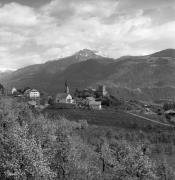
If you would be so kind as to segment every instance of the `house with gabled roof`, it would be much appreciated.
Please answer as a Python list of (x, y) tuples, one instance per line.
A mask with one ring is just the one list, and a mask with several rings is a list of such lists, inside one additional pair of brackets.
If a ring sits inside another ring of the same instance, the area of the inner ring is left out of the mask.
[(94, 97), (87, 97), (86, 100), (89, 107), (89, 109), (97, 110), (101, 110), (102, 108), (101, 101), (96, 101)]
[(31, 99), (35, 99), (40, 98), (40, 92), (38, 90), (34, 89), (27, 89), (24, 93), (25, 96)]
[(63, 93), (59, 93), (56, 95), (55, 102), (58, 103), (72, 103), (72, 96), (69, 94)]

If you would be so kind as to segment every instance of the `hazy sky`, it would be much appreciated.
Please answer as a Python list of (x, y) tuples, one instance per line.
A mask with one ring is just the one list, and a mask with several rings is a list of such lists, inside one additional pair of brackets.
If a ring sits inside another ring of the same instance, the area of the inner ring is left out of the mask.
[(152, 52), (168, 48), (175, 48), (175, 0), (0, 0), (0, 70), (7, 69), (15, 69), (36, 63), (40, 63), (57, 58), (73, 54), (75, 52), (85, 48), (99, 51), (99, 53), (107, 56), (116, 58), (123, 55), (139, 55), (152, 53)]

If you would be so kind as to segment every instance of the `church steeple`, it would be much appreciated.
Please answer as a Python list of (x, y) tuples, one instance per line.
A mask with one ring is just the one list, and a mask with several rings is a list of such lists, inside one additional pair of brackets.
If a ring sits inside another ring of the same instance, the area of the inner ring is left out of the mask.
[(70, 91), (67, 80), (65, 82), (65, 92), (66, 94), (70, 94)]

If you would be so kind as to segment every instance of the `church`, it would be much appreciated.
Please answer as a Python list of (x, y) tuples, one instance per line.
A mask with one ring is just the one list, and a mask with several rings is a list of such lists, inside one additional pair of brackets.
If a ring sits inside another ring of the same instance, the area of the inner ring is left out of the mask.
[(73, 99), (70, 93), (70, 91), (67, 81), (65, 83), (65, 92), (63, 93), (59, 93), (57, 94), (55, 99), (55, 103), (63, 103), (72, 104), (73, 103)]

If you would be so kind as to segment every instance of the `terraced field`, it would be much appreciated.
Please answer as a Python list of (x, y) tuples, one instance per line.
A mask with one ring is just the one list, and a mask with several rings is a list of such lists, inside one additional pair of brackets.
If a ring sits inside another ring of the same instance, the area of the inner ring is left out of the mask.
[(87, 120), (89, 124), (99, 125), (102, 126), (113, 126), (115, 127), (120, 126), (128, 128), (151, 128), (156, 127), (167, 128), (167, 127), (160, 124), (157, 124), (155, 123), (139, 117), (137, 117), (122, 111), (109, 110), (95, 111), (86, 110), (76, 109), (59, 109), (55, 110), (51, 109), (48, 109), (44, 112), (47, 112), (49, 116), (54, 118), (57, 117), (62, 116), (70, 120), (75, 120), (73, 121), (82, 120)]

